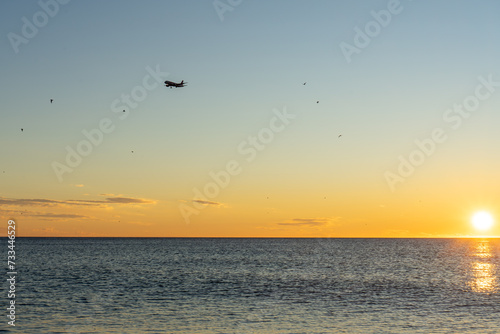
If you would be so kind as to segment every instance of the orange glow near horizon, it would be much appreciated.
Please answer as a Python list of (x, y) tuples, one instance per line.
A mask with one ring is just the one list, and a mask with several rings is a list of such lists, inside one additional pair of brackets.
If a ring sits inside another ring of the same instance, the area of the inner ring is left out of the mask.
[[(378, 201), (374, 203), (360, 201), (355, 205), (349, 203), (351, 199), (329, 198), (322, 197), (301, 207), (298, 202), (292, 206), (284, 198), (267, 197), (254, 199), (246, 197), (244, 201), (224, 201), (222, 205), (208, 204), (198, 204), (196, 213), (191, 214), (187, 222), (178, 210), (181, 203), (192, 205), (186, 201), (165, 201), (110, 195), (106, 199), (94, 198), (84, 203), (60, 200), (49, 206), (34, 204), (21, 207), (11, 206), (9, 212), (1, 214), (4, 220), (15, 219), (18, 229), (17, 236), (64, 237), (261, 237), (341, 237), (436, 238), (477, 237), (472, 224), (467, 218), (436, 210), (438, 203), (425, 203), (417, 202), (413, 205), (399, 206), (399, 201)], [(496, 226), (491, 226), (490, 230), (480, 232), (491, 237), (498, 235)], [(453, 207), (443, 207), (448, 210), (452, 213)], [(6, 236), (6, 228), (1, 232)]]
[[(111, 182), (114, 192), (82, 182), (59, 186), (54, 196), (41, 198), (27, 197), (20, 193), (0, 198), (0, 220), (14, 219), (18, 224), (17, 236), (74, 237), (84, 236), (93, 237), (283, 237), (424, 238), (495, 237), (500, 235), (499, 224), (494, 224), (487, 230), (477, 230), (472, 223), (471, 216), (481, 208), (486, 208), (492, 217), (497, 214), (493, 200), (496, 189), (493, 184), (485, 190), (471, 191), (473, 185), (464, 186), (452, 193), (444, 191), (447, 181), (438, 182), (431, 178), (423, 190), (416, 190), (411, 187), (403, 187), (395, 193), (390, 192), (381, 179), (374, 183), (357, 181), (352, 186), (329, 184), (314, 175), (307, 180), (281, 179), (277, 177), (268, 185), (264, 186), (257, 182), (261, 176), (248, 169), (246, 174), (235, 176), (227, 187), (221, 190), (216, 196), (201, 198), (196, 201), (192, 188), (180, 186), (165, 194), (165, 187), (150, 183), (146, 184), (134, 183), (124, 186)], [(197, 180), (194, 187), (202, 188), (204, 181)], [(417, 178), (407, 183), (424, 184)], [(135, 190), (123, 194), (124, 187)], [(6, 236), (6, 226), (0, 232)]]

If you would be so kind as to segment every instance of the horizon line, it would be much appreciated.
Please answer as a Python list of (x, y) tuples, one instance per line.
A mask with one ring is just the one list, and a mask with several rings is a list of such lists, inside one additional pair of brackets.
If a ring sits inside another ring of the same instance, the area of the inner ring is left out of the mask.
[[(433, 237), (429, 236), (425, 237), (410, 237), (412, 236), (402, 237), (374, 236), (370, 237), (359, 237), (353, 236), (347, 237), (343, 236), (331, 237), (270, 237), (240, 236), (176, 236), (160, 237), (156, 236), (152, 237), (146, 236), (16, 236), (16, 239), (23, 238), (96, 238), (94, 239), (102, 238), (115, 238), (158, 239), (459, 239), (496, 238), (500, 238), (500, 236), (486, 236), (482, 235), (480, 236), (437, 236)], [(0, 236), (3, 238), (8, 238), (8, 236)]]

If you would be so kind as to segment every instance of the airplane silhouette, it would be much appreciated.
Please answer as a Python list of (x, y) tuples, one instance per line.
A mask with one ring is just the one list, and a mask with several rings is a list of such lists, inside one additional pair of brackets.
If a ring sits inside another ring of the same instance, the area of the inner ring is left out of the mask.
[(171, 81), (166, 81), (164, 82), (166, 87), (170, 87), (170, 88), (174, 87), (178, 88), (179, 87), (185, 87), (183, 86), (188, 83), (184, 83), (184, 81), (183, 79), (180, 83), (176, 83)]

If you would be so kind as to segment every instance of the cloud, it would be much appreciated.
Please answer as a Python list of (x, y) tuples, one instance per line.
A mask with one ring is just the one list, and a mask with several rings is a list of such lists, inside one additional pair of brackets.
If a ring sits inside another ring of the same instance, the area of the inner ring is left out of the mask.
[(94, 219), (96, 218), (84, 215), (77, 214), (57, 213), (49, 212), (31, 211), (25, 210), (27, 209), (21, 210), (10, 210), (0, 209), (0, 216), (13, 216), (18, 218), (21, 217), (34, 217), (39, 218), (45, 220), (57, 220), (80, 219)]
[(327, 225), (336, 221), (341, 217), (336, 217), (334, 218), (296, 218), (283, 222), (278, 223), (278, 225), (299, 226), (310, 226), (308, 227), (322, 226)]
[(145, 199), (136, 198), (118, 197), (109, 197), (104, 200), (64, 200), (42, 199), (22, 199), (6, 198), (0, 197), (0, 205), (25, 206), (40, 206), (44, 207), (63, 206), (103, 206), (109, 204), (153, 204), (157, 202)]
[(29, 216), (45, 218), (56, 219), (74, 219), (91, 218), (89, 217), (84, 215), (72, 214), (62, 214), (48, 213), (45, 213), (41, 214), (28, 214)]
[(196, 199), (198, 200), (192, 200), (192, 202), (193, 202), (205, 205), (209, 205), (218, 207), (220, 206), (224, 206), (224, 204), (222, 203), (216, 202), (205, 200), (200, 200)]
[(107, 201), (112, 203), (129, 204), (148, 204), (155, 203), (154, 201), (136, 198), (116, 197), (112, 197), (110, 198), (106, 198)]
[(82, 184), (77, 184), (73, 186), (77, 187), (84, 187), (84, 185)]
[(91, 205), (93, 204), (83, 202), (79, 203), (71, 200), (67, 201), (56, 200), (48, 199), (20, 199), (6, 198), (0, 197), (0, 205), (26, 206), (52, 206), (69, 204), (72, 205)]

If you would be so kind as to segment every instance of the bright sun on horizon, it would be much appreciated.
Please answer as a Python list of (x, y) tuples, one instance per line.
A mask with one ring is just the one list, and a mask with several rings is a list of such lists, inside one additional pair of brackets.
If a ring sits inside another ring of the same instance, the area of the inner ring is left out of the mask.
[(477, 211), (472, 217), (472, 223), (474, 227), (478, 230), (483, 231), (489, 230), (493, 225), (494, 220), (493, 217), (489, 212), (485, 211)]

